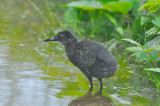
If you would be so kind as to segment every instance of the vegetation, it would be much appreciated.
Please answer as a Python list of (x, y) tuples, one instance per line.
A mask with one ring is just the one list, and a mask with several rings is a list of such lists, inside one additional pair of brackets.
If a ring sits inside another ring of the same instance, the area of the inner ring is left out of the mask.
[[(116, 56), (119, 62), (119, 69), (115, 76), (107, 79), (103, 80), (104, 84), (103, 95), (108, 97), (121, 105), (157, 105), (157, 97), (160, 103), (160, 62), (160, 8), (160, 0), (78, 0), (28, 0), (30, 1), (14, 0), (10, 1), (2, 0), (0, 12), (0, 43), (2, 47), (1, 52), (7, 55), (1, 55), (2, 57), (6, 56), (7, 61), (13, 65), (17, 64), (18, 70), (17, 72), (21, 72), (25, 71), (24, 76), (29, 69), (27, 76), (37, 76), (42, 82), (45, 81), (50, 85), (47, 87), (43, 85), (38, 87), (44, 88), (44, 91), (51, 91), (47, 89), (57, 89), (57, 92), (52, 92), (51, 96), (57, 96), (55, 100), (64, 98), (70, 100), (76, 97), (83, 96), (87, 91), (89, 89), (88, 82), (80, 71), (71, 64), (67, 59), (64, 52), (63, 46), (55, 43), (43, 43), (43, 40), (51, 36), (54, 36), (57, 32), (68, 29), (81, 39), (92, 39), (102, 43), (107, 46), (110, 51)], [(36, 69), (43, 70), (41, 71), (45, 76), (40, 76), (39, 78), (37, 74), (31, 73), (33, 63), (37, 64)], [(94, 93), (100, 88), (97, 88), (99, 83), (94, 80), (95, 85)], [(13, 66), (3, 65), (8, 70), (2, 71), (2, 75)], [(17, 80), (17, 73), (14, 73), (15, 68), (12, 73), (7, 73), (13, 75)], [(3, 44), (6, 44), (6, 51), (3, 50)], [(19, 64), (24, 64), (24, 67), (19, 67)], [(14, 86), (18, 84), (10, 84)], [(3, 76), (1, 80), (3, 81)], [(2, 84), (2, 86), (6, 84)]]
[[(84, 1), (71, 1), (67, 3), (62, 5), (64, 9), (63, 12), (64, 14), (62, 18), (52, 13), (51, 8), (48, 2), (52, 1), (46, 1), (46, 10), (48, 11), (48, 15), (43, 14), (41, 10), (32, 2), (30, 2), (35, 8), (39, 13), (44, 21), (44, 24), (46, 24), (50, 27), (47, 32), (42, 33), (46, 36), (51, 35), (56, 32), (60, 29), (66, 29), (70, 30), (78, 35), (83, 39), (92, 39), (103, 42), (109, 46), (109, 50), (115, 49), (114, 51), (122, 49), (127, 51), (123, 51), (130, 54), (127, 55), (130, 57), (128, 61), (132, 60), (132, 64), (138, 65), (140, 72), (135, 71), (141, 76), (151, 81), (156, 87), (158, 92), (160, 85), (160, 69), (157, 67), (160, 67), (160, 35), (159, 37), (160, 31), (160, 0), (148, 0), (150, 1), (144, 0), (140, 1), (136, 0), (96, 0), (88, 0)], [(56, 24), (60, 27), (53, 28), (51, 24), (55, 24), (55, 19), (57, 20)]]
[[(54, 35), (61, 30), (70, 30), (81, 39), (92, 39), (102, 43), (107, 46), (110, 51), (116, 56), (119, 62), (119, 69), (115, 76), (104, 81), (104, 96), (116, 96), (116, 98), (127, 100), (133, 104), (131, 105), (139, 105), (143, 102), (143, 105), (153, 105), (157, 103), (157, 96), (160, 104), (159, 90), (160, 92), (160, 35), (160, 0), (86, 0), (67, 0), (67, 2), (63, 0), (39, 0), (19, 1), (18, 3), (13, 1), (2, 1), (6, 4), (9, 2), (10, 6), (2, 4), (0, 8), (2, 9), (0, 14), (1, 18), (0, 24), (0, 32), (1, 34), (0, 39), (4, 39), (1, 44), (8, 42), (9, 47), (9, 56), (6, 57), (14, 62), (32, 62), (38, 64), (43, 73), (50, 76), (41, 76), (40, 80), (53, 80), (49, 87), (52, 88), (53, 86), (59, 90), (57, 94), (55, 94), (57, 98), (62, 98), (65, 96), (76, 97), (83, 96), (88, 89), (89, 89), (88, 82), (82, 74), (68, 62), (64, 55), (65, 55), (61, 45), (50, 43), (44, 44), (42, 41), (47, 38)], [(14, 7), (14, 16), (11, 10), (6, 10), (7, 7)], [(155, 88), (147, 92), (141, 92), (147, 88)], [(147, 97), (150, 93), (154, 98), (154, 100)], [(17, 8), (21, 4), (21, 9)], [(3, 14), (7, 14), (5, 18)], [(51, 46), (55, 46), (54, 50)], [(109, 97), (113, 99), (115, 97)], [(16, 17), (21, 17), (20, 19)]]

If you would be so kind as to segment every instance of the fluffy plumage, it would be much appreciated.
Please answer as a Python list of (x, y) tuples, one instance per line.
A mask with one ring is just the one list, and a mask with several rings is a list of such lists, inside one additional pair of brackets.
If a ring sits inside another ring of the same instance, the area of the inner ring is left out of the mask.
[(102, 82), (102, 78), (107, 78), (114, 75), (116, 73), (117, 67), (117, 61), (115, 57), (103, 46), (95, 41), (89, 40), (78, 41), (78, 40), (71, 32), (67, 31), (63, 31), (59, 33), (54, 37), (50, 38), (46, 40), (45, 41), (45, 42), (50, 41), (58, 41), (62, 43), (65, 47), (66, 52), (68, 57), (71, 62), (81, 70), (88, 79), (90, 83), (91, 87), (89, 91), (92, 91), (93, 85), (92, 81), (92, 77), (97, 77), (100, 82), (100, 93), (102, 90), (103, 85)]

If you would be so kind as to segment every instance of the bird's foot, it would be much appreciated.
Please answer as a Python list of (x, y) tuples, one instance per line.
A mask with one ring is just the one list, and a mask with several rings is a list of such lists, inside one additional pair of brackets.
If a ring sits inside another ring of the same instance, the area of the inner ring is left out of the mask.
[(102, 95), (102, 90), (98, 90), (100, 91), (96, 91), (98, 92), (94, 94), (96, 95)]
[(92, 93), (92, 91), (88, 91), (85, 95), (91, 95)]
[(89, 91), (87, 92), (92, 92), (93, 87), (90, 87)]

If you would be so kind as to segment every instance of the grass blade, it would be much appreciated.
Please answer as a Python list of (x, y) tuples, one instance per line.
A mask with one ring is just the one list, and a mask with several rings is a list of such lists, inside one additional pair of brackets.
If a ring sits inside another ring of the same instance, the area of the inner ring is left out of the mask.
[(160, 68), (146, 68), (148, 69), (143, 69), (146, 70), (150, 71), (159, 72), (160, 74)]
[(127, 41), (140, 47), (143, 49), (145, 48), (139, 43), (131, 39), (125, 38), (126, 39), (121, 39)]
[(30, 0), (29, 1), (31, 4), (38, 12), (44, 21), (46, 21), (46, 19), (41, 10)]

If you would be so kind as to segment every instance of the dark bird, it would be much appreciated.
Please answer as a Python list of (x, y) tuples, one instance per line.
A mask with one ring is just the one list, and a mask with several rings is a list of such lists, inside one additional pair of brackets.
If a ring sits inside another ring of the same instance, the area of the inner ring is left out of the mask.
[(81, 71), (88, 79), (90, 83), (90, 87), (89, 91), (92, 91), (93, 85), (92, 81), (92, 77), (97, 77), (100, 83), (100, 89), (99, 91), (101, 94), (103, 85), (102, 82), (102, 78), (107, 78), (114, 75), (116, 73), (117, 67), (117, 61), (116, 59), (105, 47), (98, 43), (94, 41), (90, 40), (86, 40), (80, 41), (69, 31), (63, 31), (61, 32), (60, 32), (55, 36), (48, 39), (44, 40), (44, 42), (52, 41), (56, 41), (60, 42), (64, 45), (65, 49), (65, 50), (70, 61), (81, 70)]

